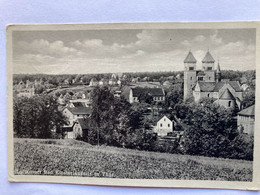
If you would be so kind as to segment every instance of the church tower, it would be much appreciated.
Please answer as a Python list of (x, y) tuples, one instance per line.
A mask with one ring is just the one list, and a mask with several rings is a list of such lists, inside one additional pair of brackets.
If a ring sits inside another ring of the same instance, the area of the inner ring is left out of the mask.
[(197, 61), (193, 55), (191, 51), (190, 50), (187, 56), (184, 61), (185, 70), (184, 71), (184, 100), (188, 99), (189, 97), (193, 97), (192, 90), (192, 89), (195, 85), (197, 81), (196, 72), (196, 65)]
[(205, 56), (203, 60), (202, 59), (202, 64), (203, 70), (205, 74), (204, 79), (205, 82), (215, 82), (215, 71), (214, 67), (215, 61), (209, 51), (208, 51)]

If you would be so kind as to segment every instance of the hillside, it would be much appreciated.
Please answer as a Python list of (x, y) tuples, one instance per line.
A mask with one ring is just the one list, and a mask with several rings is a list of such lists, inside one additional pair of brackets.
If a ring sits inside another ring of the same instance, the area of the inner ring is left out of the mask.
[(28, 139), (14, 139), (14, 173), (18, 175), (55, 175), (72, 176), (95, 177), (124, 178), (145, 179), (175, 179), (198, 180), (215, 180), (238, 181), (252, 181), (252, 175), (253, 163), (249, 161), (211, 158), (207, 157), (182, 155), (141, 151), (105, 146), (93, 146), (87, 143), (74, 140), (50, 140)]

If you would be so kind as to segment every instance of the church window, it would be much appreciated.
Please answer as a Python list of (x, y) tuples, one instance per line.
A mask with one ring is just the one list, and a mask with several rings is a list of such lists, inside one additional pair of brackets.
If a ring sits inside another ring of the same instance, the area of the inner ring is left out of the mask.
[(212, 67), (208, 67), (207, 70), (212, 70)]
[(161, 122), (160, 127), (162, 127), (162, 123)]
[(170, 124), (168, 124), (168, 127), (170, 127)]
[(211, 80), (211, 77), (209, 77), (209, 80)]
[(190, 77), (190, 80), (192, 80), (192, 77)]
[(228, 102), (228, 107), (231, 107), (231, 101)]
[(189, 67), (189, 70), (194, 70), (194, 67)]
[(208, 94), (208, 97), (210, 97), (210, 94)]

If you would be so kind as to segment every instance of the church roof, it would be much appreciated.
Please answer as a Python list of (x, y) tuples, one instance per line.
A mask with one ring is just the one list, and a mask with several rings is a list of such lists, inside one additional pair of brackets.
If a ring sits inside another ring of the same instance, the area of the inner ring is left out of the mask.
[(207, 82), (201, 81), (203, 82), (198, 82), (200, 89), (201, 92), (219, 92), (226, 83), (228, 83), (236, 92), (240, 92), (242, 91), (238, 82), (237, 81), (233, 81), (219, 82), (218, 83), (214, 82)]
[(209, 51), (208, 51), (205, 56), (203, 60), (202, 59), (202, 63), (214, 63), (215, 61)]
[(198, 82), (200, 89), (201, 92), (212, 92), (214, 90), (216, 83), (214, 82)]
[(225, 82), (220, 82), (216, 83), (214, 90), (214, 92), (218, 92), (227, 82), (236, 92), (240, 92), (242, 91), (240, 86), (238, 82), (236, 81), (227, 81)]
[(187, 56), (184, 61), (184, 63), (196, 63), (197, 61), (193, 55), (191, 51), (190, 50)]
[(234, 96), (232, 95), (228, 88), (224, 91), (224, 92), (220, 97), (219, 99), (226, 100), (235, 100)]
[(254, 116), (255, 114), (255, 105), (253, 105), (249, 107), (245, 109), (244, 109), (237, 114), (239, 115)]

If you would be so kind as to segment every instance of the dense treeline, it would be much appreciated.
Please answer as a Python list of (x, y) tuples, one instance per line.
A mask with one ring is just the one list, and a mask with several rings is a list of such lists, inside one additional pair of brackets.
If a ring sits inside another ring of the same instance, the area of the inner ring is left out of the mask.
[[(26, 80), (28, 80), (32, 82), (36, 80), (41, 80), (44, 82), (48, 81), (50, 83), (56, 85), (64, 83), (65, 80), (68, 80), (71, 85), (73, 79), (75, 83), (77, 83), (82, 82), (88, 84), (89, 82), (92, 78), (97, 78), (95, 79), (99, 80), (103, 78), (106, 79), (110, 78), (112, 74), (110, 73), (106, 73), (102, 74), (65, 74), (57, 75), (35, 74), (36, 75), (28, 74), (14, 74), (13, 81), (14, 84), (17, 84), (21, 81), (26, 82)], [(160, 81), (167, 78), (172, 76), (175, 77), (179, 74), (180, 78), (183, 77), (183, 71), (166, 71), (164, 72), (132, 72), (124, 73), (129, 80), (133, 78), (137, 78), (138, 77), (142, 79), (146, 77), (147, 77), (148, 81), (152, 81), (156, 80)], [(249, 84), (255, 83), (251, 81), (255, 80), (255, 70), (241, 71), (227, 70), (223, 70), (222, 69), (221, 74), (222, 79), (226, 79), (235, 80), (239, 81), (243, 83), (245, 82)], [(247, 81), (242, 80), (245, 78)]]
[(37, 95), (30, 98), (24, 97), (15, 98), (13, 107), (14, 113), (13, 125), (14, 125), (14, 137), (33, 138), (53, 138), (57, 137), (57, 133), (61, 133), (61, 127), (67, 123), (66, 119), (63, 115), (58, 109), (58, 104), (55, 98), (51, 96), (46, 95), (42, 96)]

